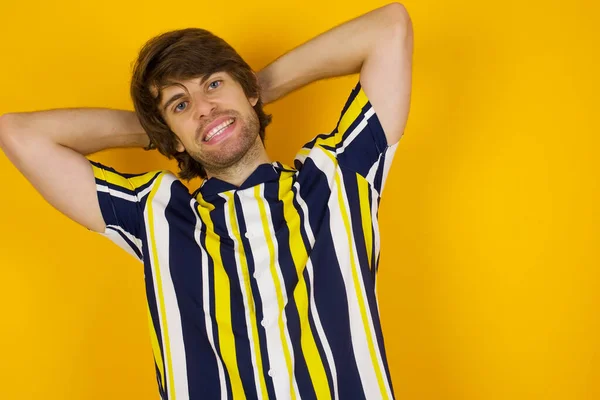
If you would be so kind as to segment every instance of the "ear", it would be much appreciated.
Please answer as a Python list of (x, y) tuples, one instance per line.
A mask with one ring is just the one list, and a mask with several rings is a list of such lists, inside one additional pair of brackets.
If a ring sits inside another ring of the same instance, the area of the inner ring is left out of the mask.
[(181, 153), (185, 151), (185, 148), (179, 139), (180, 138), (177, 138), (176, 151)]
[[(248, 99), (252, 106), (255, 107), (258, 102), (260, 96), (261, 94), (261, 89), (259, 85), (259, 93), (258, 95), (259, 97), (251, 97)], [(259, 84), (258, 76), (257, 76), (256, 72), (252, 70), (252, 72), (254, 76), (254, 78), (257, 84)]]

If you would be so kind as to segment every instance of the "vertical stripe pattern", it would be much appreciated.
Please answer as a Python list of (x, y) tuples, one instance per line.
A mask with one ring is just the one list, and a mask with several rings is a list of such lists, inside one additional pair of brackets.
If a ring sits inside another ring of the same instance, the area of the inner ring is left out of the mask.
[(161, 399), (325, 399), (394, 399), (376, 298), (376, 279), (380, 247), (377, 210), (397, 145), (388, 146), (379, 118), (358, 82), (343, 107), (337, 125), (331, 132), (320, 134), (304, 145), (295, 158), (294, 168), (278, 162), (260, 164), (239, 187), (216, 178), (209, 178), (193, 194), (169, 171), (155, 171), (142, 174), (125, 174), (91, 160), (100, 207), (107, 226), (104, 235), (144, 264), (150, 341)]

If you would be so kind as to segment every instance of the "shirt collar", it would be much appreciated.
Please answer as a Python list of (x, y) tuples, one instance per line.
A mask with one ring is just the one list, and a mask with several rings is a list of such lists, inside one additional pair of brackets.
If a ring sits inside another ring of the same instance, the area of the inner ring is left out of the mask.
[(258, 166), (239, 187), (235, 185), (217, 178), (213, 177), (204, 180), (199, 188), (193, 193), (193, 197), (196, 197), (198, 193), (201, 193), (203, 197), (221, 193), (226, 191), (235, 190), (243, 190), (264, 183), (278, 180), (282, 171), (295, 173), (296, 170), (284, 164), (277, 162), (265, 163)]

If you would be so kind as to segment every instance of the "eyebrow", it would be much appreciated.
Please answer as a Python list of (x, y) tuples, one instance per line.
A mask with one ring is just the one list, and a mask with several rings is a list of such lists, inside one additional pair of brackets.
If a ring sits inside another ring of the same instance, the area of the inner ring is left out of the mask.
[(185, 93), (178, 93), (173, 96), (167, 101), (163, 107), (163, 112), (166, 112), (169, 105), (171, 104), (182, 97), (183, 97), (187, 94)]
[[(178, 93), (174, 95), (165, 103), (165, 104), (162, 108), (164, 113), (165, 112), (166, 112), (169, 105), (170, 105), (177, 100), (186, 95), (186, 93)], [(216, 74), (217, 73), (213, 73), (211, 74), (207, 74), (202, 77), (200, 81), (200, 85), (204, 84), (206, 81)], [(177, 83), (173, 85), (179, 86), (183, 86), (182, 84)], [(187, 93), (187, 88), (186, 90), (184, 86), (184, 91), (185, 89)]]

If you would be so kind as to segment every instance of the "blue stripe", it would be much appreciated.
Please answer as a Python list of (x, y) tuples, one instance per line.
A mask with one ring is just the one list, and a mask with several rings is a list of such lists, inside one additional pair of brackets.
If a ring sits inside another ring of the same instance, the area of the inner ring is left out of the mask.
[[(221, 246), (220, 246), (222, 262), (229, 278), (230, 286), (230, 302), (232, 327), (234, 336), (236, 355), (239, 372), (245, 394), (247, 399), (257, 399), (256, 387), (252, 368), (243, 368), (252, 364), (252, 357), (248, 335), (248, 328), (246, 320), (246, 314), (242, 289), (238, 274), (234, 248), (233, 233), (231, 235), (225, 236), (221, 236)], [(226, 214), (229, 215), (228, 200), (222, 199), (223, 206), (216, 209), (211, 213), (215, 226), (226, 227)]]
[(316, 398), (316, 394), (313, 387), (304, 355), (302, 351), (300, 338), (301, 334), (299, 313), (293, 296), (299, 280), (290, 249), (290, 231), (284, 217), (283, 201), (276, 201), (279, 197), (279, 189), (280, 181), (275, 184), (265, 186), (264, 198), (276, 200), (270, 201), (268, 205), (270, 209), (271, 221), (274, 228), (277, 240), (278, 260), (280, 264), (280, 270), (284, 281), (284, 285), (288, 302), (285, 307), (285, 312), (287, 319), (287, 326), (294, 354), (294, 372), (301, 398)]
[[(159, 347), (161, 354), (161, 358), (163, 361), (162, 370), (166, 372), (167, 368), (164, 363), (165, 357), (163, 346), (162, 332), (161, 329), (156, 297), (154, 289), (153, 273), (150, 261), (144, 263), (144, 280), (147, 303), (151, 318), (154, 330), (156, 333)], [(158, 388), (161, 399), (167, 399), (166, 386), (167, 382), (166, 373), (165, 376), (165, 387), (162, 387), (160, 379), (160, 373), (155, 361), (155, 367), (156, 371)], [(142, 250), (143, 252), (143, 258), (146, 260), (150, 260), (150, 254), (147, 246), (143, 246)]]
[(93, 165), (100, 169), (101, 169), (112, 172), (123, 177), (128, 178), (136, 177), (145, 175), (147, 173), (126, 173), (120, 172), (109, 166), (107, 166), (99, 162), (88, 159), (89, 162)]
[[(171, 200), (165, 210), (165, 217), (169, 223), (169, 242), (176, 244), (177, 251), (169, 251), (169, 258), (170, 276), (176, 289), (175, 293), (181, 314), (182, 331), (185, 348), (189, 396), (193, 399), (205, 396), (212, 398), (219, 398), (219, 386), (215, 384), (219, 379), (216, 359), (207, 337), (203, 306), (203, 283), (201, 267), (203, 260), (201, 251), (195, 241), (195, 234), (197, 219), (195, 214), (186, 195), (187, 189), (182, 184), (172, 184), (171, 189)], [(194, 260), (193, 264), (198, 267), (190, 268), (190, 260)]]
[[(338, 261), (334, 251), (332, 234), (329, 228), (330, 222), (330, 215), (327, 204), (322, 201), (329, 198), (331, 193), (326, 175), (318, 169), (312, 160), (307, 159), (300, 175), (300, 194), (306, 203), (309, 211), (309, 221), (315, 235), (315, 244), (310, 255), (314, 268), (314, 295), (321, 322), (326, 333), (336, 365), (339, 395), (341, 399), (354, 399), (358, 400), (364, 398), (363, 390), (355, 359), (350, 332), (350, 322), (346, 292)], [(314, 227), (323, 227), (323, 229), (314, 229)], [(311, 182), (301, 182), (305, 179)]]
[[(214, 283), (214, 260), (209, 256), (209, 266), (210, 284), (209, 288), (210, 294), (210, 308), (211, 318), (213, 322), (213, 338), (217, 352), (222, 359), (220, 352), (220, 344), (217, 320), (216, 319), (216, 293)], [(221, 209), (221, 214), (223, 211), (224, 199), (217, 195), (204, 197), (204, 200), (215, 206), (215, 210)], [(230, 374), (224, 362), (223, 363), (227, 392), (227, 398), (232, 400), (233, 396)], [(213, 229), (221, 238), (224, 233), (220, 230), (213, 211), (209, 216), (213, 224)], [(206, 238), (207, 234), (206, 225), (202, 224), (201, 244), (206, 250)]]
[[(340, 399), (364, 399), (367, 395), (362, 385), (354, 351), (365, 351), (353, 347), (349, 321), (362, 316), (350, 313), (342, 272), (349, 272), (350, 265), (340, 265), (333, 242), (329, 207), (338, 207), (337, 192), (331, 193), (334, 175), (326, 176), (309, 156), (302, 161), (294, 160), (298, 189), (292, 186), (293, 204), (301, 218), (299, 232), (290, 232), (279, 197), (278, 173), (284, 166), (279, 163), (259, 165), (239, 188), (216, 178), (209, 179), (203, 187), (203, 197), (216, 208), (209, 213), (216, 234), (220, 237), (220, 255), (230, 283), (231, 316), (239, 373), (247, 399), (258, 399), (254, 376), (252, 354), (242, 291), (247, 288), (239, 278), (231, 233), (225, 222), (229, 212), (225, 199), (218, 194), (226, 190), (234, 191), (235, 216), (241, 233), (241, 250), (245, 253), (250, 281), (250, 295), (254, 300), (256, 325), (263, 369), (257, 372), (263, 376), (269, 398), (275, 399), (273, 380), (268, 374), (270, 367), (265, 329), (259, 324), (263, 317), (263, 307), (273, 306), (276, 299), (261, 299), (254, 273), (255, 269), (254, 252), (244, 234), (247, 230), (261, 230), (260, 224), (247, 227), (238, 191), (261, 183), (275, 233), (279, 266), (288, 301), (285, 310), (294, 358), (294, 372), (301, 398), (311, 399), (317, 397), (301, 345), (301, 321), (307, 318), (323, 364), (332, 396), (336, 385)], [(180, 312), (190, 399), (219, 399), (221, 394), (218, 366), (220, 362), (219, 324), (216, 320), (215, 300), (214, 285), (214, 263), (195, 242), (194, 235), (199, 234), (201, 247), (206, 248), (206, 226), (198, 221), (197, 210), (190, 207), (192, 197), (184, 184), (176, 180), (169, 188), (171, 196), (168, 204), (163, 204), (170, 237), (169, 252), (170, 271)], [(373, 241), (371, 248), (366, 248), (362, 225), (358, 180), (366, 177), (375, 164), (379, 163), (369, 187), (367, 207), (373, 221), (378, 215), (386, 157), (387, 141), (377, 115), (373, 114), (367, 121), (366, 127), (348, 144), (348, 138), (372, 107), (368, 100), (360, 114), (349, 126), (335, 146), (322, 146), (336, 157), (345, 187), (359, 268), (366, 292), (366, 305), (370, 311), (387, 381), (391, 383), (375, 295), (376, 273), (380, 258)], [(160, 172), (156, 172), (147, 184), (133, 191), (96, 178), (97, 185), (107, 187), (109, 192), (98, 192), (98, 199), (106, 224), (118, 226), (143, 242), (141, 252), (127, 236), (118, 231), (124, 242), (139, 257), (144, 260), (145, 282), (151, 320), (158, 337), (163, 360), (162, 335), (147, 241), (144, 212), (148, 196), (138, 199), (136, 195), (152, 186)], [(309, 306), (308, 315), (300, 315), (293, 296), (299, 281), (289, 245), (290, 237), (303, 242), (313, 265), (313, 278), (311, 282), (305, 264), (300, 269), (307, 286), (309, 300), (313, 298), (335, 365), (329, 365), (323, 341), (316, 328), (316, 310)], [(316, 141), (339, 135), (339, 124), (362, 88), (359, 81), (348, 96), (333, 132), (319, 135), (305, 145), (305, 150), (314, 148)], [(206, 327), (203, 299), (203, 286), (209, 286), (208, 312), (213, 323)], [(123, 174), (101, 164), (92, 162), (97, 167), (128, 179), (145, 174)], [(225, 396), (232, 399), (230, 372), (225, 368)], [(306, 226), (304, 212), (297, 202), (301, 196), (306, 204), (308, 212)], [(307, 233), (308, 228), (314, 233), (316, 242), (311, 246)], [(212, 334), (217, 358), (208, 338), (206, 329)], [(208, 282), (203, 282), (203, 267), (208, 268)], [(130, 201), (116, 197), (122, 194), (136, 197)], [(162, 398), (167, 398), (166, 388), (158, 387)], [(370, 226), (373, 239), (379, 234)]]
[(239, 196), (234, 196), (235, 204), (236, 216), (238, 220), (242, 242), (248, 265), (248, 272), (251, 277), (250, 284), (255, 305), (257, 329), (259, 340), (259, 344), (261, 351), (261, 358), (263, 370), (258, 372), (264, 375), (269, 399), (275, 399), (275, 392), (273, 382), (268, 375), (270, 367), (269, 356), (265, 332), (264, 328), (257, 324), (264, 318), (262, 301), (259, 293), (259, 289), (256, 280), (253, 276), (255, 269), (254, 257), (249, 240), (243, 235), (248, 231), (242, 211), (242, 206)]
[[(391, 381), (387, 365), (387, 361), (385, 356), (384, 345), (376, 298), (375, 285), (376, 272), (369, 267), (367, 255), (367, 251), (373, 250), (375, 245), (373, 240), (372, 249), (366, 249), (362, 227), (361, 213), (357, 179), (363, 179), (354, 174), (344, 174), (344, 183), (351, 214), (351, 220), (359, 261), (359, 267), (364, 285), (367, 303), (372, 320), (378, 348), (384, 364), (388, 380), (391, 388)], [(368, 204), (369, 215), (371, 212), (371, 208)]]
[[(310, 279), (307, 267), (303, 269), (303, 274), (307, 287), (307, 295), (309, 303), (309, 325), (316, 343), (319, 354), (327, 376), (329, 389), (333, 397), (334, 392), (334, 384), (331, 366), (330, 366), (324, 349), (324, 345), (319, 335), (315, 322), (315, 318), (310, 300), (313, 295), (313, 283)], [(300, 216), (300, 231), (304, 246), (310, 255), (311, 247), (308, 237), (307, 232), (308, 227), (305, 221), (306, 216), (298, 201), (298, 190), (296, 186), (292, 185), (292, 190), (294, 194), (293, 204)], [(298, 176), (297, 174), (294, 178), (294, 184), (296, 183)], [(314, 265), (313, 267), (313, 276), (314, 274)]]

